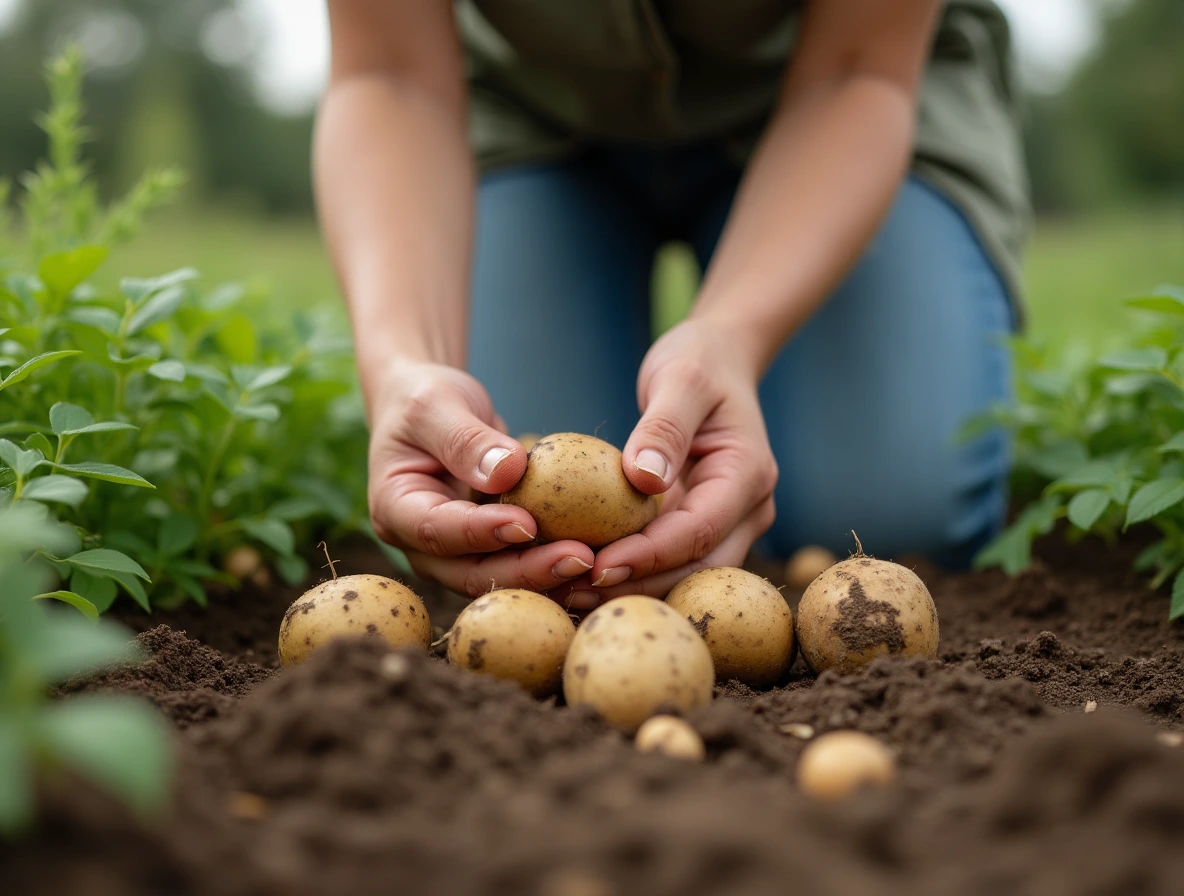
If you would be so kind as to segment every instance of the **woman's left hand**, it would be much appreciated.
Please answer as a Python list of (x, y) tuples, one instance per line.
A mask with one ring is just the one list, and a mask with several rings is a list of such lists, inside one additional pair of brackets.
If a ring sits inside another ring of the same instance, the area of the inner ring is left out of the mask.
[[(754, 541), (770, 527), (774, 519), (773, 490), (777, 480), (777, 466), (769, 444), (757, 393), (760, 372), (754, 359), (758, 354), (741, 335), (727, 332), (716, 324), (690, 318), (669, 331), (650, 349), (639, 373), (638, 396), (643, 415), (625, 447), (623, 460), (625, 475), (638, 489), (649, 494), (667, 493), (661, 515), (640, 533), (623, 538), (600, 551), (586, 581), (602, 599), (628, 594), (664, 595), (691, 572), (707, 566), (740, 565)], [(591, 595), (579, 594), (571, 606), (595, 605)], [(586, 586), (576, 585), (572, 591), (584, 591)]]

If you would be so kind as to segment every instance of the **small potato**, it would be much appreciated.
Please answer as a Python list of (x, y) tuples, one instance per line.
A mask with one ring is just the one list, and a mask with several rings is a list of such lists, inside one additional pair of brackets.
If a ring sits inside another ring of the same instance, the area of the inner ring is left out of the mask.
[(646, 720), (639, 729), (634, 740), (635, 747), (642, 752), (659, 752), (672, 758), (698, 762), (703, 761), (706, 755), (705, 746), (702, 739), (694, 728), (685, 721), (677, 717), (668, 715), (656, 715)]
[(703, 638), (710, 650), (717, 678), (722, 681), (734, 679), (754, 687), (764, 687), (774, 684), (788, 669), (797, 655), (792, 612), (781, 594), (770, 582), (746, 570), (729, 567), (716, 567), (699, 570), (680, 582), (667, 596), (666, 603), (687, 619)]
[(838, 557), (825, 547), (815, 546), (804, 546), (792, 554), (786, 564), (785, 575), (787, 585), (794, 590), (805, 590), (817, 576), (838, 562)]
[(573, 539), (596, 549), (641, 530), (657, 516), (658, 501), (633, 487), (624, 475), (621, 452), (610, 444), (594, 437), (573, 433), (561, 433), (544, 437), (536, 442), (529, 451), (527, 467), (520, 482), (500, 497), (502, 502), (525, 508), (537, 522), (539, 543)]
[(279, 634), (279, 654), (282, 664), (289, 665), (303, 662), (311, 652), (334, 638), (377, 634), (393, 647), (418, 646), (427, 649), (431, 639), (431, 625), (426, 608), (418, 596), (404, 585), (382, 576), (362, 574), (345, 576), (321, 583), (307, 592), (290, 606), (282, 621)]
[(260, 552), (251, 545), (241, 544), (231, 549), (223, 558), (223, 570), (241, 582), (249, 581), (258, 588), (267, 589), (272, 583), (270, 572)]
[(849, 674), (868, 665), (877, 657), (885, 655), (935, 658), (939, 639), (938, 617), (929, 591), (915, 573), (900, 565), (858, 554), (831, 567), (815, 579), (805, 592), (797, 609), (797, 639), (806, 663), (815, 674), (832, 668), (841, 674)]
[(896, 769), (893, 754), (880, 742), (874, 738), (856, 731), (835, 731), (822, 735), (810, 743), (802, 753), (797, 766), (797, 779), (802, 790), (816, 799), (826, 801), (840, 799), (864, 787), (886, 785), (894, 779)]
[(688, 621), (661, 601), (646, 596), (628, 596), (612, 600), (592, 612), (577, 629), (564, 666), (563, 682), (565, 699), (570, 706), (591, 705), (608, 722), (621, 728), (634, 729), (665, 705), (686, 712), (711, 701), (715, 676), (709, 649)]
[(480, 673), (516, 682), (533, 695), (541, 698), (556, 693), (561, 685), (563, 663), (575, 632), (575, 625), (562, 607), (545, 596), (527, 590), (499, 589), (480, 597), (463, 610), (454, 624), (448, 639), (448, 659), (452, 664)]

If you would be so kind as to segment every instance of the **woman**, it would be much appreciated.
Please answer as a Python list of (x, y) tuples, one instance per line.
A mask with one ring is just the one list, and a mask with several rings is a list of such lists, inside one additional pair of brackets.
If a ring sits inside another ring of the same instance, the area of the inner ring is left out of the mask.
[[(843, 549), (852, 528), (874, 553), (920, 551), (949, 566), (963, 565), (1002, 523), (1009, 449), (1000, 433), (957, 445), (953, 436), (965, 418), (1010, 395), (1003, 336), (1012, 328), (1017, 264), (1027, 209), (1005, 19), (990, 0), (570, 0), (406, 0), (330, 0), (333, 73), (318, 119), (313, 161), (321, 217), (350, 309), (371, 430), (370, 509), (377, 533), (406, 551), (417, 572), (474, 595), (496, 584), (562, 592), (576, 609), (622, 593), (661, 594), (695, 567), (739, 564), (754, 544), (781, 555), (806, 542)], [(624, 448), (624, 472), (639, 490), (668, 494), (664, 511), (646, 530), (595, 552), (574, 541), (534, 546), (535, 521), (521, 508), (464, 501), (469, 487), (497, 495), (520, 479), (527, 457), (509, 432), (595, 431)], [(649, 278), (655, 249), (670, 238), (690, 242), (706, 271), (691, 317), (650, 344)]]

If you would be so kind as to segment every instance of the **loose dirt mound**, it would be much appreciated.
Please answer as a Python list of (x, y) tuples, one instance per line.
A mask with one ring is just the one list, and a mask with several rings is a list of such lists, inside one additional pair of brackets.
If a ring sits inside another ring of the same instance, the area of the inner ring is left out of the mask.
[[(67, 689), (117, 688), (150, 695), (177, 723), (181, 770), (169, 816), (142, 827), (97, 792), (71, 781), (46, 787), (43, 825), (24, 844), (0, 849), (0, 893), (359, 894), (419, 893), (559, 896), (757, 894), (793, 891), (824, 894), (1176, 894), (1184, 875), (1184, 750), (1159, 743), (1155, 734), (1182, 721), (1181, 635), (1165, 623), (1166, 603), (1083, 549), (1081, 560), (1058, 556), (1014, 581), (993, 573), (943, 579), (927, 572), (942, 619), (942, 660), (879, 661), (855, 676), (808, 678), (799, 666), (783, 688), (760, 694), (733, 683), (690, 719), (708, 744), (709, 761), (699, 766), (636, 753), (626, 740), (586, 713), (536, 702), (512, 686), (458, 671), (432, 657), (391, 653), (375, 641), (342, 642), (281, 673), (217, 652), (163, 626), (139, 636), (152, 660)], [(838, 806), (813, 805), (793, 785), (801, 724), (820, 732), (849, 726), (878, 736), (898, 752), (902, 773), (895, 787)], [(284, 601), (252, 603), (260, 615), (244, 631), (275, 631)], [(1087, 698), (1102, 704), (1096, 713), (1081, 712)]]

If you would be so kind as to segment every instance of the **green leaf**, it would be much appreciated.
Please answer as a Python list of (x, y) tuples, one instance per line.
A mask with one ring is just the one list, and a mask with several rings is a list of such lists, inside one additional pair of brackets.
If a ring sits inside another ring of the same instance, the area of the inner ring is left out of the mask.
[(35, 599), (52, 599), (60, 601), (74, 607), (90, 620), (97, 620), (99, 616), (99, 610), (93, 603), (80, 595), (70, 591), (58, 590), (37, 595)]
[(182, 554), (190, 549), (197, 540), (198, 532), (198, 524), (192, 517), (181, 515), (172, 515), (166, 519), (160, 528), (158, 536), (158, 551), (164, 557), (172, 557)]
[(52, 254), (44, 258), (38, 268), (38, 276), (52, 294), (58, 297), (64, 297), (96, 271), (107, 257), (108, 251), (106, 247), (95, 245), (86, 245)]
[(1109, 491), (1104, 489), (1088, 489), (1078, 493), (1072, 498), (1067, 506), (1067, 517), (1072, 524), (1084, 530), (1089, 530), (1100, 517), (1112, 500)]
[(185, 365), (181, 362), (176, 360), (165, 360), (153, 364), (147, 371), (148, 375), (161, 380), (175, 382), (183, 382), (186, 375)]
[(233, 412), (236, 417), (269, 423), (273, 423), (279, 420), (281, 415), (279, 407), (273, 403), (267, 402), (258, 404), (246, 406), (241, 405), (234, 408)]
[(274, 550), (282, 556), (288, 556), (294, 553), (295, 545), (295, 537), (291, 527), (281, 520), (263, 518), (265, 519), (244, 519), (240, 521), (243, 528), (250, 536), (261, 542)]
[(64, 315), (67, 320), (99, 331), (108, 336), (114, 336), (118, 333), (121, 322), (121, 316), (112, 309), (101, 306), (90, 305), (69, 308)]
[(1099, 361), (1099, 367), (1138, 372), (1148, 372), (1161, 371), (1167, 364), (1167, 354), (1166, 350), (1157, 346), (1151, 346), (1142, 348), (1131, 349), (1107, 355)]
[(80, 355), (82, 351), (74, 350), (62, 350), (43, 353), (27, 361), (19, 367), (12, 371), (0, 381), (0, 390), (21, 382), (33, 373), (66, 358)]
[(130, 372), (142, 372), (148, 370), (158, 361), (159, 352), (155, 354), (142, 353), (131, 357), (124, 358), (114, 345), (109, 345), (108, 350), (108, 358), (112, 366), (118, 369)]
[(130, 574), (116, 573), (110, 573), (110, 578), (116, 582), (146, 613), (151, 613), (151, 607), (147, 592), (140, 580)]
[(127, 298), (137, 305), (153, 294), (170, 287), (196, 279), (200, 275), (193, 268), (185, 267), (154, 278), (145, 279), (137, 278), (125, 278), (120, 281), (120, 292)]
[(0, 459), (22, 478), (26, 477), (32, 472), (45, 463), (44, 455), (36, 449), (24, 450), (9, 440), (0, 439)]
[(1180, 452), (1184, 452), (1184, 432), (1178, 433), (1158, 448), (1159, 453)]
[(1181, 571), (1176, 577), (1173, 583), (1169, 615), (1169, 621), (1174, 621), (1184, 615), (1184, 571)]
[(35, 780), (32, 758), (26, 733), (19, 724), (16, 713), (0, 716), (0, 833), (12, 835), (23, 829), (31, 821), (34, 805), (33, 784)]
[(58, 464), (54, 468), (78, 476), (143, 488), (156, 488), (153, 484), (137, 474), (129, 470), (114, 465), (94, 462), (85, 462), (74, 464)]
[(204, 589), (200, 582), (190, 577), (180, 574), (173, 575), (173, 580), (177, 587), (199, 606), (204, 607), (208, 606), (208, 600)]
[(214, 335), (220, 351), (234, 363), (243, 364), (254, 363), (258, 355), (258, 340), (254, 325), (249, 318), (239, 312), (230, 316), (227, 321)]
[(281, 556), (293, 556), (295, 549), (295, 535), (293, 529), (288, 523), (278, 519), (266, 518), (259, 519), (245, 519), (240, 521), (245, 532), (251, 537), (269, 547)]
[(134, 336), (150, 326), (168, 319), (179, 309), (186, 296), (186, 288), (181, 285), (174, 285), (157, 292), (136, 310), (129, 321), (126, 329), (127, 335)]
[(39, 626), (25, 635), (26, 660), (40, 680), (48, 684), (56, 684), (76, 675), (91, 673), (140, 660), (143, 655), (134, 642), (130, 631), (111, 621), (103, 618), (93, 621), (76, 614), (53, 614), (52, 624)]
[(976, 569), (983, 569), (998, 565), (1009, 575), (1014, 575), (1020, 572), (1030, 564), (1033, 535), (1022, 526), (1014, 525), (1007, 528), (981, 550), (974, 559), (973, 564)]
[(28, 450), (32, 450), (40, 452), (43, 456), (48, 457), (53, 456), (55, 449), (53, 444), (42, 432), (35, 432), (24, 440), (24, 447)]
[(289, 522), (301, 520), (314, 516), (327, 513), (326, 509), (321, 502), (311, 497), (298, 495), (281, 500), (268, 509), (267, 514), (271, 518), (283, 520)]
[(110, 694), (85, 694), (48, 706), (40, 722), (41, 741), (58, 758), (79, 771), (142, 814), (150, 813), (162, 807), (169, 794), (169, 779), (172, 765), (169, 733), (161, 716), (149, 704), (130, 696)]
[(65, 504), (76, 508), (87, 496), (89, 491), (86, 484), (76, 479), (55, 474), (51, 474), (30, 480), (21, 494), (22, 499)]
[(279, 557), (275, 565), (277, 572), (286, 583), (292, 586), (297, 586), (306, 581), (309, 573), (308, 563), (301, 557), (297, 555), (293, 555), (285, 557)]
[(94, 605), (99, 613), (105, 612), (113, 603), (117, 595), (118, 586), (113, 579), (92, 575), (80, 569), (73, 569), (69, 579), (71, 590), (85, 598), (89, 602)]
[(49, 413), (50, 424), (54, 433), (59, 435), (80, 430), (92, 424), (94, 419), (91, 413), (85, 409), (77, 405), (64, 402), (58, 402), (51, 407)]
[(247, 383), (244, 388), (245, 392), (255, 392), (279, 383), (288, 377), (292, 371), (291, 366), (281, 365), (263, 369), (254, 375)]
[(65, 562), (76, 568), (93, 574), (109, 576), (113, 573), (139, 577), (147, 581), (150, 580), (146, 571), (135, 561), (123, 553), (108, 549), (100, 548), (81, 552), (65, 559)]
[(1125, 525), (1127, 526), (1150, 519), (1169, 509), (1184, 499), (1184, 478), (1170, 477), (1150, 482), (1138, 489), (1132, 497), (1129, 505)]
[(1125, 301), (1124, 304), (1131, 308), (1180, 316), (1184, 316), (1184, 298), (1167, 294), (1133, 298)]

